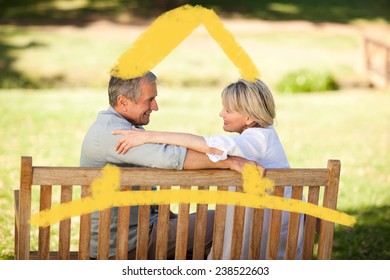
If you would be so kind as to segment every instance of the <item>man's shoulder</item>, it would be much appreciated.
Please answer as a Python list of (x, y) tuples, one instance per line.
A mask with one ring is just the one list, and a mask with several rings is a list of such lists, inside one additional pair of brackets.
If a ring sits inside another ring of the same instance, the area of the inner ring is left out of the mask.
[(95, 125), (103, 125), (107, 127), (118, 129), (127, 129), (131, 128), (132, 124), (124, 118), (118, 113), (113, 109), (111, 107), (106, 110), (103, 110), (99, 112), (97, 118), (95, 122)]

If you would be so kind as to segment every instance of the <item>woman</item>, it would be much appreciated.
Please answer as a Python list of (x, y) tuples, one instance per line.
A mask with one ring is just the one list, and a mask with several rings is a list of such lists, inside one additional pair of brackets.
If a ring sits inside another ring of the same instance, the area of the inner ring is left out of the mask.
[[(285, 153), (276, 131), (273, 126), (275, 115), (275, 106), (272, 94), (267, 86), (260, 80), (252, 82), (241, 79), (227, 86), (222, 93), (222, 103), (223, 107), (220, 115), (223, 119), (223, 131), (239, 134), (234, 136), (226, 135), (201, 136), (185, 133), (179, 133), (148, 131), (138, 129), (113, 131), (113, 134), (121, 134), (125, 136), (118, 141), (116, 148), (118, 153), (125, 153), (132, 147), (147, 143), (162, 143), (183, 146), (206, 154), (214, 162), (225, 159), (229, 156), (239, 156), (255, 162), (265, 168), (290, 168), (289, 164)], [(230, 259), (230, 246), (232, 235), (232, 224), (234, 213), (234, 206), (228, 206), (226, 217), (226, 221), (224, 241), (223, 259)], [(253, 213), (253, 209), (247, 207), (245, 215), (244, 235), (241, 259), (247, 259), (249, 250), (250, 223)], [(286, 244), (289, 214), (283, 211), (278, 258), (284, 258)], [(266, 259), (266, 242), (268, 238), (269, 228), (270, 210), (265, 208), (264, 219), (264, 227), (262, 235), (262, 243), (259, 259)], [(303, 230), (303, 215), (301, 215), (299, 242), (297, 253), (297, 259), (301, 258)], [(291, 188), (286, 186), (284, 197), (291, 197)], [(234, 191), (236, 187), (230, 187), (229, 191)], [(211, 252), (208, 259), (212, 259)]]

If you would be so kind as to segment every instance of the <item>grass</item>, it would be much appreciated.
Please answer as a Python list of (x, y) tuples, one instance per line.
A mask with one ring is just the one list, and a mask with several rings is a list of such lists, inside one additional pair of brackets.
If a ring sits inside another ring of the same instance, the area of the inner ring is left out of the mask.
[[(58, 87), (104, 87), (108, 79), (107, 74), (119, 55), (129, 48), (131, 43), (148, 26), (138, 27), (120, 28), (105, 24), (105, 25), (81, 29), (69, 27), (40, 29), (31, 27), (3, 26), (0, 30), (0, 58), (7, 63), (0, 64), (0, 86), (2, 79), (7, 81), (7, 74), (20, 82), (15, 87), (31, 84), (37, 88)], [(338, 80), (347, 80), (351, 83), (358, 84), (364, 83), (363, 63), (361, 38), (355, 33), (346, 33), (334, 34), (315, 30), (279, 32), (260, 32), (255, 28), (243, 31), (234, 26), (230, 29), (237, 41), (248, 53), (261, 72), (264, 79), (270, 84), (276, 84), (286, 74), (299, 68), (319, 70), (329, 72)], [(234, 80), (238, 76), (238, 72), (224, 53), (203, 27), (199, 27), (154, 69), (161, 83), (168, 85), (183, 86), (224, 86), (227, 80)], [(209, 58), (213, 58), (213, 63), (209, 63)]]
[[(388, 166), (390, 165), (390, 128), (389, 117), (390, 95), (383, 92), (365, 90), (358, 92), (343, 91), (309, 95), (275, 95), (278, 114), (276, 127), (291, 164), (293, 167), (325, 166), (328, 158), (341, 159), (342, 167), (338, 209), (358, 217), (358, 223), (354, 228), (336, 227), (334, 254), (335, 259), (389, 259), (390, 245), (387, 232), (390, 221), (390, 199)], [(81, 144), (84, 134), (99, 110), (106, 108), (107, 100), (105, 90), (54, 90), (38, 91), (14, 90), (0, 91), (0, 126), (2, 133), (0, 148), (1, 169), (0, 174), (0, 237), (2, 241), (0, 248), (0, 259), (13, 258), (13, 200), (12, 189), (18, 188), (20, 156), (25, 155), (33, 156), (35, 165), (54, 165), (77, 166)], [(218, 113), (220, 109), (219, 88), (195, 88), (168, 87), (160, 86), (158, 99), (160, 110), (152, 114), (152, 121), (148, 129), (180, 131), (203, 134), (222, 133), (220, 120)]]

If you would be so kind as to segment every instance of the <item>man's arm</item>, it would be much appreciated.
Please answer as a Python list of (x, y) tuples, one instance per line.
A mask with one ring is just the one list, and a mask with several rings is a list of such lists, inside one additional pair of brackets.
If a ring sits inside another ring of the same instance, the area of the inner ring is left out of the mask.
[(186, 156), (184, 160), (184, 164), (183, 169), (209, 169), (213, 168), (224, 169), (229, 169), (234, 170), (241, 173), (244, 165), (248, 163), (257, 164), (252, 161), (250, 161), (243, 158), (237, 157), (228, 157), (228, 159), (215, 162), (211, 161), (206, 154), (198, 152), (188, 149)]

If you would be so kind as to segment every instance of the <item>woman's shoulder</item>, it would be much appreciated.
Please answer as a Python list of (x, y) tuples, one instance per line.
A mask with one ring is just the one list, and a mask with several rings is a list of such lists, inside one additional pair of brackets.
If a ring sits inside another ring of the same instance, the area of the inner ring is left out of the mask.
[(276, 132), (273, 126), (271, 125), (265, 128), (258, 127), (254, 127), (248, 128), (243, 131), (242, 135), (267, 135), (276, 133)]

